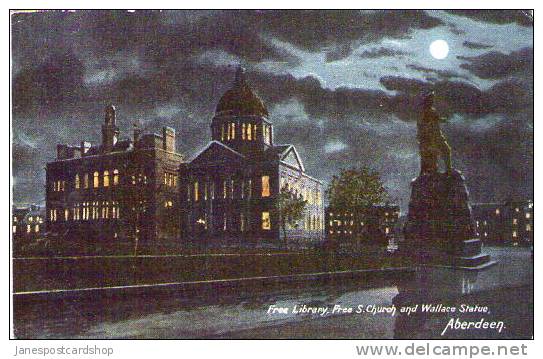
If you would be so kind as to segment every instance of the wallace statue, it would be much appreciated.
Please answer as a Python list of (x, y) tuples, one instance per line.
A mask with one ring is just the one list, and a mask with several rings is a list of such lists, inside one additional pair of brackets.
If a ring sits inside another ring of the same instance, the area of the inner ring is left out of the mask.
[(424, 99), (423, 108), (423, 112), (417, 124), (419, 145), (421, 160), (421, 174), (432, 173), (438, 172), (438, 159), (440, 155), (445, 164), (447, 172), (451, 172), (452, 168), (451, 161), (451, 149), (440, 129), (440, 118), (433, 106), (434, 96), (433, 90)]

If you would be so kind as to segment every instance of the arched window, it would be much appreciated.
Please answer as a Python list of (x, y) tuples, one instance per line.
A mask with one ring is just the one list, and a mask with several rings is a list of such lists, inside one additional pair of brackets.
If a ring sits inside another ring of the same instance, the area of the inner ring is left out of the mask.
[(253, 139), (256, 140), (257, 138), (257, 126), (255, 123), (253, 126)]
[(75, 177), (75, 189), (79, 189), (80, 187), (80, 179), (79, 174), (76, 174)]
[(98, 188), (99, 186), (99, 172), (97, 171), (95, 171), (93, 175), (93, 186), (94, 188)]
[(109, 172), (107, 169), (105, 172), (104, 170), (103, 177), (103, 186), (105, 187), (109, 187)]
[(246, 124), (244, 123), (242, 123), (242, 140), (245, 140), (246, 138)]
[(89, 188), (89, 175), (90, 174), (86, 173), (84, 175), (84, 188), (87, 189)]
[(115, 186), (119, 184), (119, 173), (118, 169), (114, 169), (113, 172), (113, 185)]
[(261, 197), (269, 197), (270, 195), (270, 177), (268, 176), (263, 176), (261, 177), (262, 185), (262, 190)]
[(247, 140), (252, 140), (252, 128), (251, 124), (247, 124)]
[(231, 139), (235, 139), (236, 129), (236, 124), (234, 123), (230, 124), (232, 125), (231, 128)]

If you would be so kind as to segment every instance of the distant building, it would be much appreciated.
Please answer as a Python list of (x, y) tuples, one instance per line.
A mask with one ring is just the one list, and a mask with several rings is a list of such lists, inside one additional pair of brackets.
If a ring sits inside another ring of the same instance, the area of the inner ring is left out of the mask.
[(46, 219), (47, 229), (51, 234), (67, 238), (81, 238), (99, 241), (108, 240), (122, 241), (127, 238), (137, 238), (144, 243), (165, 240), (174, 240), (178, 238), (178, 224), (176, 220), (178, 208), (177, 182), (178, 170), (183, 157), (175, 149), (175, 130), (164, 126), (161, 134), (142, 134), (140, 129), (135, 128), (132, 139), (119, 140), (119, 130), (116, 123), (116, 111), (114, 106), (107, 106), (105, 110), (105, 120), (102, 126), (102, 143), (96, 147), (85, 141), (76, 146), (57, 144), (57, 159), (46, 166)]
[(292, 144), (278, 145), (274, 143), (273, 126), (268, 117), (268, 111), (263, 103), (246, 82), (243, 70), (239, 68), (233, 86), (220, 99), (211, 125), (212, 141), (190, 162), (180, 167), (181, 227), (186, 241), (198, 243), (249, 244), (265, 243), (277, 246), (282, 245), (283, 235), (275, 205), (280, 188), (287, 187), (307, 200), (306, 214), (297, 227), (289, 228), (287, 236), (290, 240), (314, 242), (322, 240), (324, 227), (323, 184), (306, 173), (302, 160)]
[(339, 209), (326, 208), (326, 228), (325, 228), (327, 239), (340, 245), (361, 244), (371, 244), (386, 247), (389, 243), (393, 243), (399, 239), (399, 224), (400, 210), (398, 205), (377, 205), (368, 208), (364, 211), (356, 212), (352, 212)]
[(527, 200), (525, 201), (515, 201), (500, 203), (477, 203), (471, 205), (473, 217), (475, 221), (476, 233), (477, 237), (483, 240), (484, 243), (491, 244), (497, 244), (528, 245), (533, 244), (533, 229), (534, 225), (533, 212), (533, 201)]
[(36, 205), (32, 205), (29, 207), (22, 208), (12, 207), (12, 234), (14, 242), (17, 241), (28, 242), (41, 236), (45, 231), (45, 210)]

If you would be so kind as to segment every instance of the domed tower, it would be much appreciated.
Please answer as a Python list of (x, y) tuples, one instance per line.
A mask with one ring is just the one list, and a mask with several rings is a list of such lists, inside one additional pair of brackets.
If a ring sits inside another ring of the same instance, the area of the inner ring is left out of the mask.
[(232, 86), (221, 98), (216, 108), (216, 112), (211, 125), (212, 135), (212, 139), (223, 143), (236, 151), (246, 154), (257, 151), (263, 151), (269, 147), (273, 146), (273, 130), (272, 125), (268, 120), (268, 111), (261, 99), (253, 91), (247, 83), (245, 77), (245, 70), (240, 66), (236, 72), (235, 80)]

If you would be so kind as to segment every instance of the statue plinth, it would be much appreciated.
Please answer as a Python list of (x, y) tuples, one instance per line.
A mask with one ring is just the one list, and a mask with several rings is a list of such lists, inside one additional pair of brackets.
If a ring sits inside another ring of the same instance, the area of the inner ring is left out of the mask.
[(474, 225), (469, 204), (469, 197), (464, 178), (458, 170), (452, 170), (446, 173), (433, 172), (421, 175), (412, 181), (411, 197), (408, 215), (404, 230), (405, 240), (403, 246), (405, 250), (422, 264), (432, 264), (471, 268), (476, 268), (491, 264), (489, 256), (481, 253), (482, 244), (480, 240), (476, 238)]

